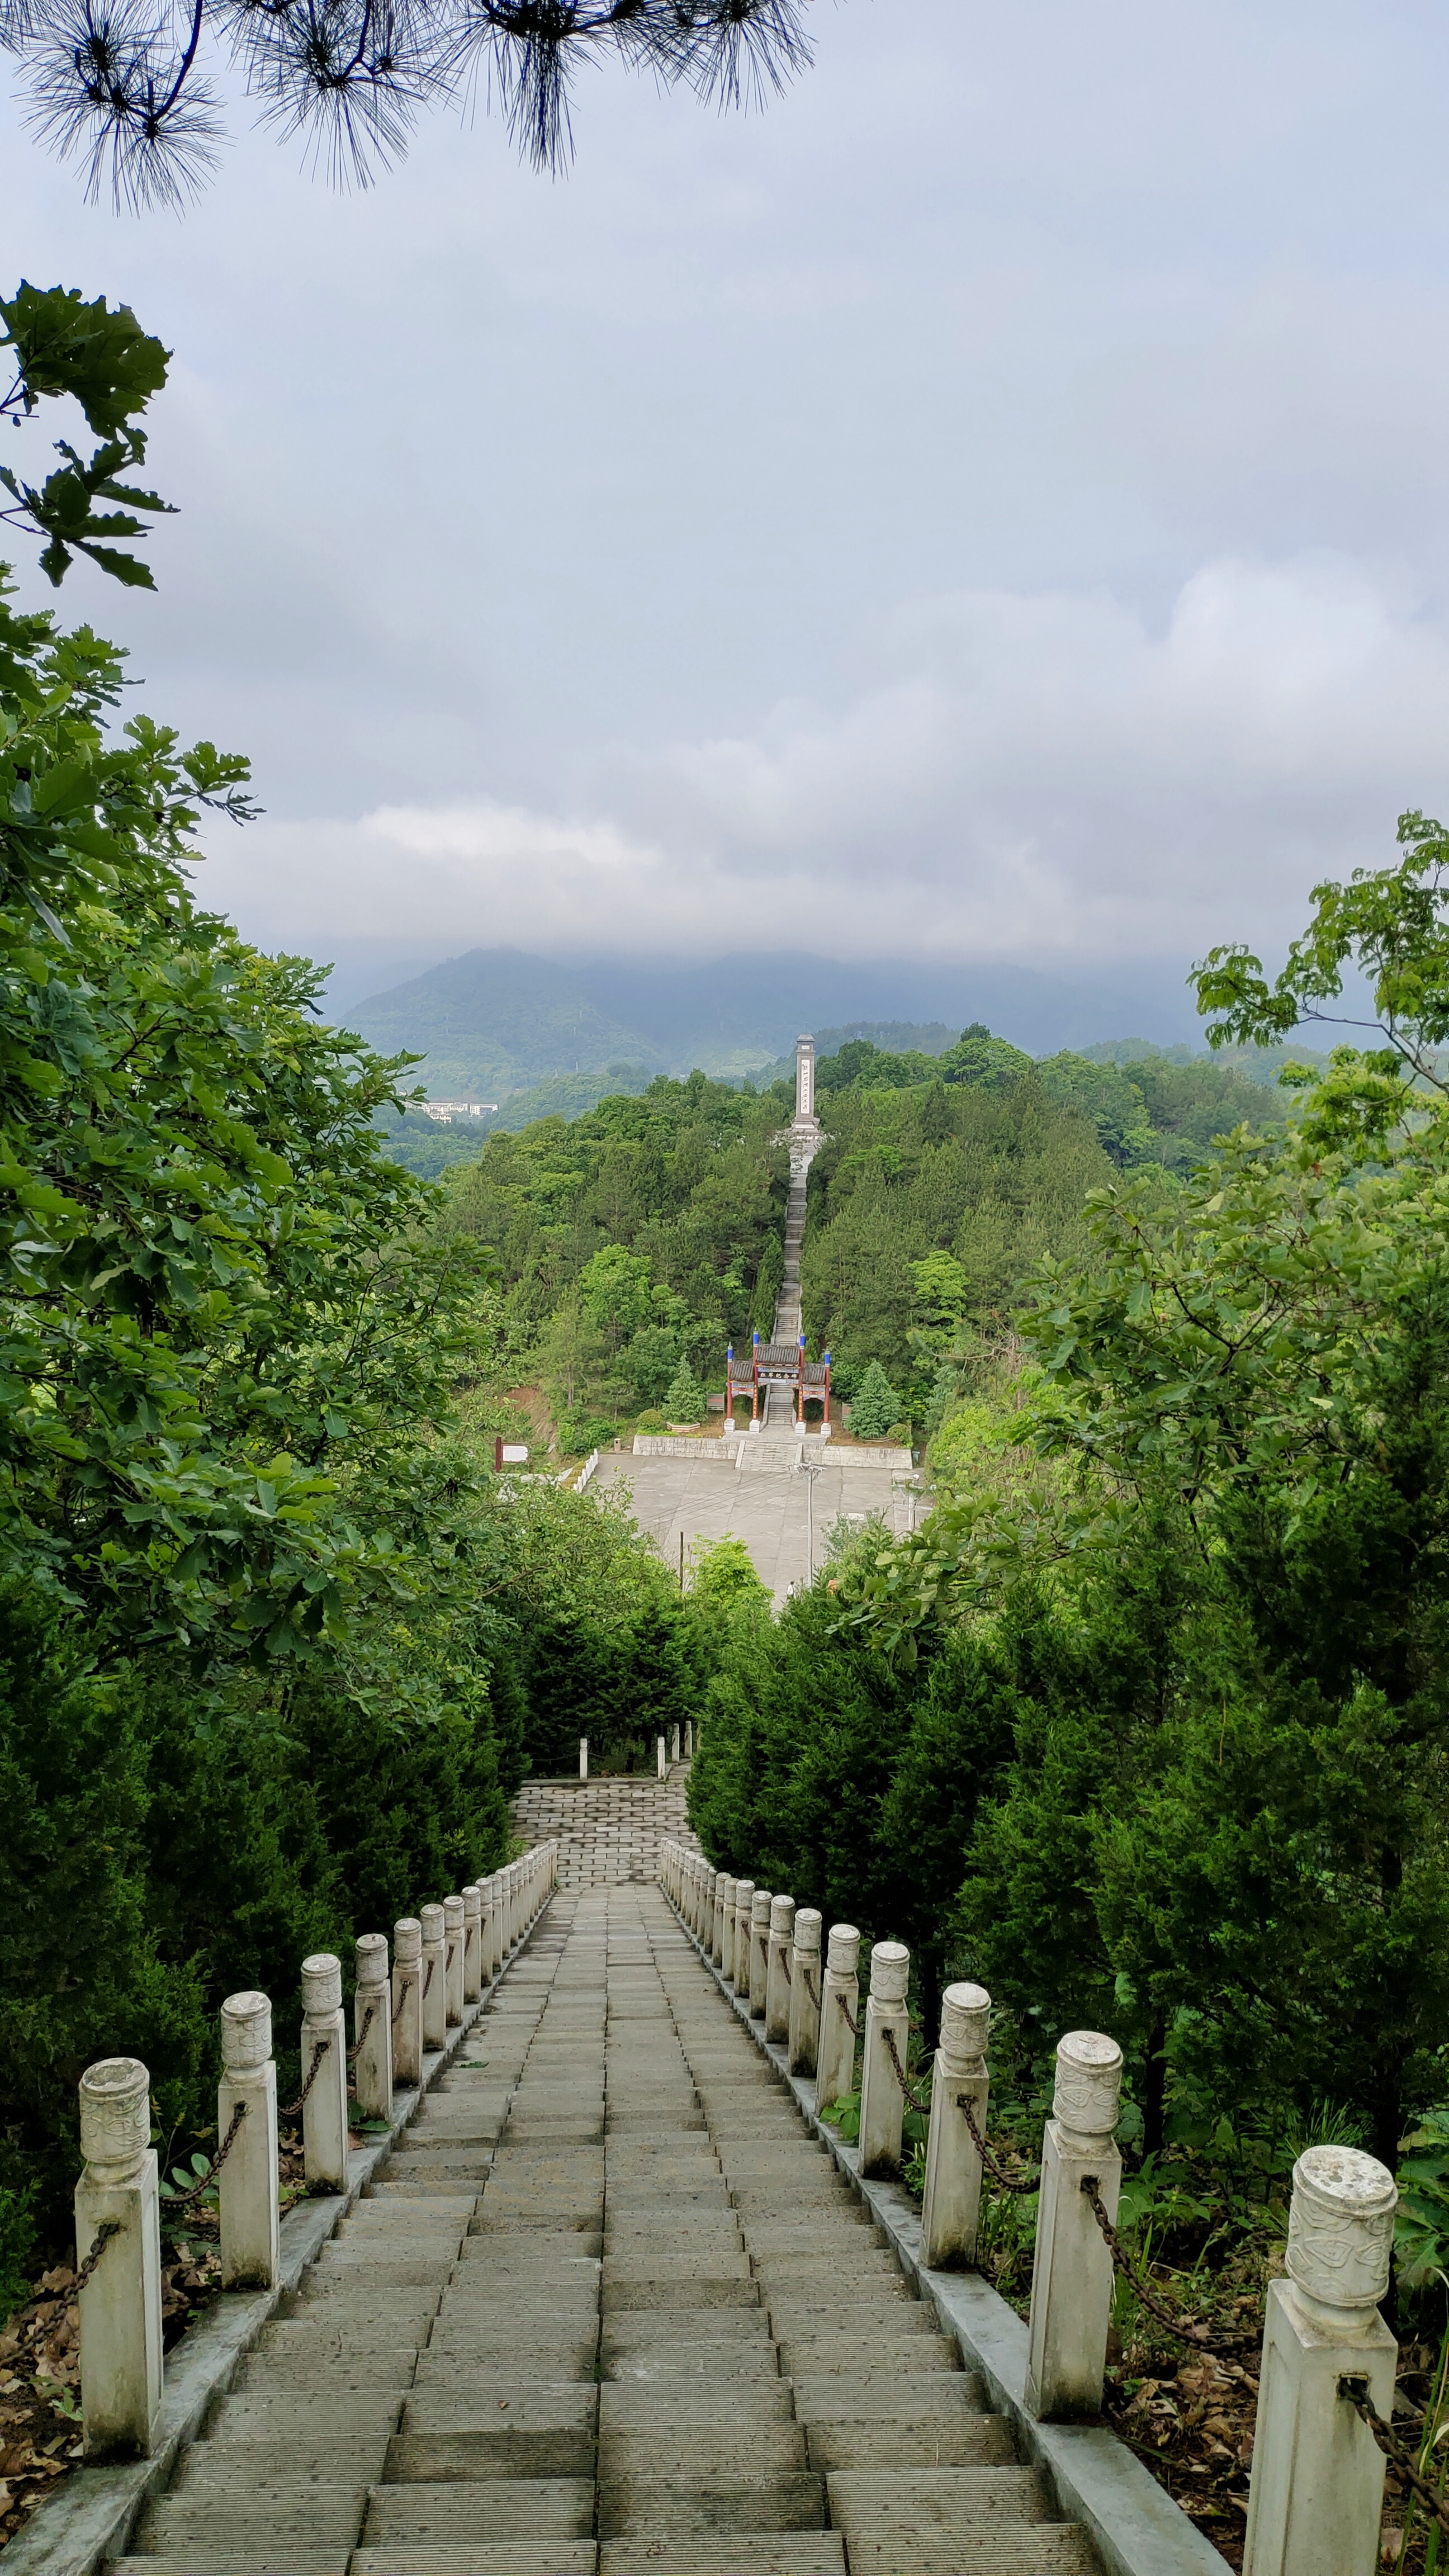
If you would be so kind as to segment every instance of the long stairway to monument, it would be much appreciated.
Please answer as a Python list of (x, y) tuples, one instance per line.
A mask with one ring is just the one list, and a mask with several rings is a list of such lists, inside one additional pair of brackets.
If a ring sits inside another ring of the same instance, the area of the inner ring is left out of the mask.
[(1097, 2563), (1081, 2531), (1062, 2521), (948, 2339), (725, 1998), (655, 1883), (559, 1893), (377, 2179), (323, 2251), (287, 2315), (268, 2327), (119, 2565), (121, 2576), (892, 2576), (1087, 2576)]

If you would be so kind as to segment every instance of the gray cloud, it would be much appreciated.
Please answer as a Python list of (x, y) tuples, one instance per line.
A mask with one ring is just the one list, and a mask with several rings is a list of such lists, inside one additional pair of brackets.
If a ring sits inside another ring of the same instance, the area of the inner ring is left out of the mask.
[(817, 11), (818, 70), (765, 118), (719, 120), (611, 77), (585, 85), (575, 176), (555, 186), (517, 168), (497, 126), (428, 125), (408, 166), (367, 198), (335, 200), (243, 122), (213, 192), (186, 222), (115, 223), (0, 118), (0, 213), (16, 270), (122, 294), (179, 352), (151, 460), (185, 514), (155, 537), (160, 596), (124, 598), (82, 573), (60, 603), (122, 635), (158, 714), (254, 754), (267, 823), (218, 845), (208, 880), (255, 933), (330, 948), (358, 936), (454, 950), (478, 939), (706, 954), (770, 884), (785, 887), (835, 953), (1183, 959), (1221, 935), (1282, 939), (1317, 874), (1383, 855), (1400, 805), (1445, 803), (1446, 511), (1441, 451), (1449, 325), (1440, 140), (1449, 28), (1421, 5), (1295, 0), (1203, 10), (1140, 0), (1002, 12), (940, 0), (885, 7)]

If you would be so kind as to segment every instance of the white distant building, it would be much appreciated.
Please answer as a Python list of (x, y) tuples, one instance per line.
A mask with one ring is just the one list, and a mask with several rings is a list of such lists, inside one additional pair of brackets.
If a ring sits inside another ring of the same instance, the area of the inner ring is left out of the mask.
[(457, 1119), (474, 1118), (496, 1113), (500, 1104), (468, 1101), (436, 1101), (430, 1100), (420, 1104), (423, 1114), (435, 1122), (444, 1123)]

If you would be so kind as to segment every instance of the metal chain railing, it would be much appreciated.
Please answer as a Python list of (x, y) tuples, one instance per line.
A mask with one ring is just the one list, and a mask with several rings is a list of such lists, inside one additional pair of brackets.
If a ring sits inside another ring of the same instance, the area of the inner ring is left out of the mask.
[(822, 2008), (821, 1996), (817, 1990), (808, 1970), (802, 1970), (807, 1994), (813, 2007), (818, 2014)]
[[(59, 2296), (62, 2309), (75, 2301), (92, 2276), (108, 2243), (121, 2232), (121, 2223), (115, 2219), (101, 2222), (96, 2236), (69, 2289)], [(8, 2368), (33, 2346), (43, 2341), (56, 2330), (57, 2320), (53, 2318), (37, 2319), (18, 2339), (13, 2350), (4, 2355), (4, 2366)]]
[(170, 2192), (163, 2187), (166, 2212), (191, 2206), (201, 2199), (219, 2174), (241, 2129), (249, 2107), (244, 2100), (236, 2104), (225, 2136), (207, 2171), (186, 2192)]
[(793, 1978), (790, 1963), (790, 1952), (782, 1947), (781, 1956), (781, 1961), (787, 1985), (793, 1985)]
[(1363, 2377), (1344, 2375), (1337, 2380), (1338, 2395), (1353, 2407), (1386, 2459), (1391, 2463), (1440, 2530), (1449, 2535), (1449, 2502), (1424, 2476), (1413, 2453), (1400, 2440), (1388, 2422), (1380, 2416), (1369, 2398), (1367, 2381)]
[(315, 2043), (311, 2067), (298, 2099), (294, 2104), (279, 2109), (278, 2118), (292, 2119), (301, 2112), (316, 2080), (322, 2064), (329, 2052), (331, 2044), (330, 2040), (323, 2040)]
[(346, 2057), (349, 2069), (354, 2069), (364, 2047), (376, 2015), (376, 2006), (369, 2005), (356, 2042)]
[(423, 1999), (425, 2000), (430, 1988), (436, 1963), (436, 1958), (430, 1958), (427, 1963), (426, 1972), (423, 1985)]
[(1125, 2251), (1104, 2205), (1096, 2178), (1085, 2175), (1080, 2186), (1091, 2207), (1098, 2226), (1109, 2249), (1115, 2271), (1126, 2280), (1143, 2307), (1177, 2339), (1191, 2346), (1228, 2359), (1238, 2352), (1256, 2347), (1262, 2338), (1257, 2331), (1233, 2337), (1215, 2338), (1207, 2328), (1185, 2325), (1143, 2279)]
[(965, 2119), (969, 2134), (986, 2171), (999, 2188), (1012, 2193), (1029, 2193), (1039, 2188), (1038, 2180), (1013, 2176), (1001, 2164), (989, 2147), (976, 2119), (970, 2095), (957, 2094), (955, 2103)]
[(853, 2037), (859, 2038), (859, 2030), (857, 2022), (842, 1994), (839, 1998), (842, 2014)]
[(400, 1979), (397, 1999), (391, 2014), (391, 2025), (395, 2027), (403, 2011), (407, 1996), (415, 1981), (411, 1976)]
[(923, 2116), (928, 2116), (931, 2108), (930, 2096), (919, 2093), (909, 2079), (898, 2052), (893, 2031), (886, 2025), (882, 2030), (882, 2038), (904, 2098), (911, 2109)]

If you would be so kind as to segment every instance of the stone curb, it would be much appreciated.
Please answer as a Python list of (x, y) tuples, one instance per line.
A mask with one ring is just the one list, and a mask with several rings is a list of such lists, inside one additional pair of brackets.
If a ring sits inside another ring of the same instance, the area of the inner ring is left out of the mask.
[(661, 1888), (669, 1906), (752, 2039), (787, 2084), (805, 2118), (886, 2235), (904, 2272), (934, 2308), (945, 2332), (956, 2337), (967, 2366), (983, 2377), (993, 2408), (1011, 2419), (1024, 2458), (1044, 2472), (1061, 2511), (1086, 2531), (1110, 2576), (1225, 2576), (1227, 2562), (1123, 2443), (1103, 2426), (1042, 2424), (1025, 2407), (1028, 2327), (981, 2275), (927, 2270), (919, 2260), (920, 2222), (916, 2206), (902, 2185), (861, 2178), (858, 2153), (816, 2116), (814, 2083), (789, 2075), (784, 2046), (768, 2041)]
[(466, 2005), (462, 2024), (441, 2050), (424, 2054), (420, 2086), (396, 2091), (390, 2131), (349, 2152), (347, 2191), (299, 2202), (280, 2221), (280, 2281), (269, 2292), (221, 2293), (207, 2314), (166, 2356), (158, 2445), (150, 2458), (129, 2463), (77, 2470), (35, 2512), (3, 2552), (4, 2576), (92, 2576), (125, 2550), (142, 2507), (167, 2485), (182, 2447), (200, 2436), (211, 2402), (226, 2391), (263, 2327), (274, 2318), (414, 2118), (427, 2091), (454, 2057), (548, 1915), (554, 1892), (479, 2005)]

